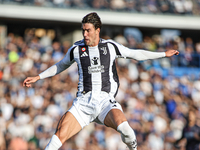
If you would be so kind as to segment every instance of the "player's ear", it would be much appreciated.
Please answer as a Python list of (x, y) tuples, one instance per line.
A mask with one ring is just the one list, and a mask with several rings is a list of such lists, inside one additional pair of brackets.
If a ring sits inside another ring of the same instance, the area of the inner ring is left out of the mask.
[(100, 28), (97, 28), (96, 30), (99, 34), (100, 32)]

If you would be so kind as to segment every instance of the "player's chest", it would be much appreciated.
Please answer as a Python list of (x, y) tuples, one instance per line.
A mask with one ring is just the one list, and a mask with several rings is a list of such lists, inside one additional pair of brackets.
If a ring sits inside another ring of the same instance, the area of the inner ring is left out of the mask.
[(91, 47), (80, 46), (78, 50), (76, 55), (75, 60), (77, 63), (82, 65), (83, 66), (94, 66), (109, 65), (110, 61), (111, 63), (112, 57), (111, 58), (112, 54), (111, 55), (110, 51), (106, 45), (103, 45), (95, 47), (89, 48)]

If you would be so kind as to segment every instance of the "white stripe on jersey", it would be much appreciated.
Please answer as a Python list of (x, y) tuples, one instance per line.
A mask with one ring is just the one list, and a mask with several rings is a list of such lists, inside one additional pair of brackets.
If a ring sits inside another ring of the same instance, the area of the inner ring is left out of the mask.
[[(113, 95), (115, 95), (118, 88), (118, 83), (115, 81), (114, 80), (112, 77), (115, 76), (113, 74), (112, 67), (113, 63), (112, 60), (115, 60), (116, 55), (110, 55), (111, 59), (110, 60), (110, 67), (109, 76), (111, 77), (110, 80), (111, 84), (112, 82), (111, 87), (110, 93)], [(108, 45), (108, 49), (109, 49), (111, 54), (115, 54), (116, 53), (113, 45), (109, 43)]]
[[(98, 48), (98, 45), (94, 47), (88, 47), (89, 51), (89, 57), (91, 61), (91, 65), (90, 63), (92, 69), (90, 69), (94, 71), (92, 73), (91, 71), (92, 89), (92, 96), (98, 95), (101, 91), (102, 84), (101, 80), (102, 78), (101, 73), (102, 75), (101, 69), (101, 65), (100, 56)], [(96, 62), (94, 64), (94, 61), (97, 61), (97, 64), (95, 64)], [(98, 70), (97, 66), (98, 67), (100, 68)], [(98, 63), (98, 66), (97, 65)]]

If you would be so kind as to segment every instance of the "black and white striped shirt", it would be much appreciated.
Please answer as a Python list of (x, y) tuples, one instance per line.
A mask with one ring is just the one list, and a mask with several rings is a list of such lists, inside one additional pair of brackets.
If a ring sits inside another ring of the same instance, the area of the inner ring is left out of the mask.
[(72, 63), (76, 62), (78, 65), (79, 80), (78, 87), (78, 91), (77, 95), (91, 91), (94, 94), (99, 94), (102, 90), (114, 96), (115, 98), (119, 85), (119, 81), (116, 69), (115, 63), (115, 59), (119, 57), (128, 58), (132, 58), (138, 60), (142, 60), (153, 59), (162, 57), (166, 57), (164, 52), (151, 52), (143, 50), (133, 50), (123, 46), (123, 45), (117, 43), (112, 40), (105, 40), (101, 39), (98, 45), (94, 47), (90, 47), (85, 45), (83, 40), (76, 42), (68, 51), (64, 58), (59, 62), (40, 74), (39, 75), (41, 79), (58, 74), (69, 67)]

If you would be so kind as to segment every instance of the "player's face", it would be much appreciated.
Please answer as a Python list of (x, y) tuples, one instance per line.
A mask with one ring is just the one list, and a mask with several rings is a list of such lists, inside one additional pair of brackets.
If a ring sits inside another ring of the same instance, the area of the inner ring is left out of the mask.
[(99, 35), (100, 31), (99, 27), (98, 29), (95, 29), (94, 25), (90, 23), (86, 23), (82, 24), (82, 32), (84, 39), (85, 44), (88, 46), (92, 47), (98, 45), (99, 41)]

